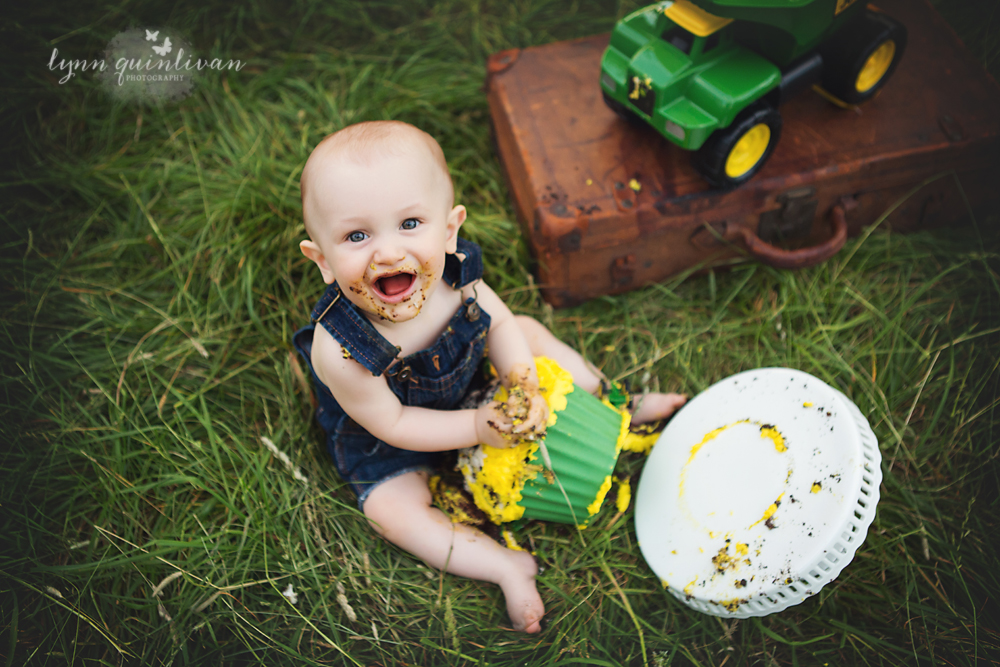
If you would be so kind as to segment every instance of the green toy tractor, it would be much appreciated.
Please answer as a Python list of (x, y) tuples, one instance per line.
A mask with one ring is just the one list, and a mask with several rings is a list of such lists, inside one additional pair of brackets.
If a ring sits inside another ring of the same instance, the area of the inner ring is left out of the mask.
[(716, 188), (730, 188), (746, 182), (763, 166), (779, 140), (782, 122), (778, 106), (798, 91), (818, 83), (829, 95), (847, 105), (858, 104), (874, 96), (894, 71), (906, 46), (906, 27), (860, 0), (667, 0), (632, 13), (617, 24), (602, 59), (600, 83), (606, 104), (624, 118), (649, 124), (670, 142), (693, 152), (692, 165)]

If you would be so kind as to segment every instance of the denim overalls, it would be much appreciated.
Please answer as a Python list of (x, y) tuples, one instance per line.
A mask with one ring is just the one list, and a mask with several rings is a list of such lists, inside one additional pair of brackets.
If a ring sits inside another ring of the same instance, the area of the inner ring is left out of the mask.
[[(491, 319), (472, 298), (466, 300), (451, 319), (446, 329), (432, 346), (402, 359), (392, 365), (400, 351), (375, 330), (365, 315), (346, 299), (340, 297), (340, 288), (333, 282), (312, 311), (311, 323), (294, 334), (293, 344), (306, 360), (314, 380), (318, 402), (316, 417), (327, 435), (327, 448), (341, 476), (355, 491), (361, 509), (368, 495), (377, 484), (407, 472), (440, 467), (446, 453), (409, 451), (397, 448), (375, 438), (347, 415), (316, 375), (311, 362), (311, 350), (316, 323), (322, 325), (355, 360), (376, 376), (385, 374), (387, 384), (403, 405), (440, 409), (455, 409), (469, 391), (484, 383), (480, 371), (486, 352), (486, 339)], [(481, 250), (477, 244), (458, 238), (457, 251), (465, 255), (464, 261), (453, 254), (447, 254), (443, 280), (457, 289), (478, 280), (483, 272)]]

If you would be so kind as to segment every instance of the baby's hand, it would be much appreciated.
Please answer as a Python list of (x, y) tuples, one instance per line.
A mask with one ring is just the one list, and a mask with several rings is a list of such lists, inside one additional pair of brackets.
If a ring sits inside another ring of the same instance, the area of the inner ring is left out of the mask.
[(540, 392), (536, 381), (532, 378), (528, 367), (519, 364), (514, 367), (509, 374), (507, 386), (509, 396), (506, 407), (506, 412), (513, 425), (512, 431), (515, 436), (524, 439), (532, 439), (544, 437), (548, 416), (548, 407)]
[(511, 420), (504, 411), (504, 404), (497, 401), (492, 401), (477, 408), (476, 421), (477, 436), (480, 443), (497, 448), (508, 448), (514, 444), (514, 440), (510, 437), (513, 429), (513, 425)]
[(480, 407), (477, 411), (476, 421), (478, 438), (481, 443), (498, 448), (508, 448), (523, 440), (534, 440), (545, 436), (548, 417), (548, 406), (527, 366), (518, 364), (514, 367), (509, 375), (507, 385), (507, 401), (493, 401)]

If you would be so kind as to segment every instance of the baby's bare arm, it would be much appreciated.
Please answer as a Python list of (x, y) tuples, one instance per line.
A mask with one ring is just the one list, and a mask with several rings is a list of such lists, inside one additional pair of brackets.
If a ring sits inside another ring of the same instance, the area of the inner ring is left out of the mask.
[(511, 415), (513, 434), (534, 434), (543, 435), (548, 416), (548, 408), (540, 392), (533, 354), (522, 330), (511, 311), (488, 285), (481, 281), (475, 285), (480, 306), (491, 315), (491, 327), (487, 337), (490, 359), (508, 390), (516, 387), (526, 403), (524, 411), (519, 409), (517, 415)]
[(482, 442), (497, 447), (508, 447), (511, 443), (503, 437), (510, 427), (492, 403), (477, 410), (436, 410), (402, 405), (382, 376), (374, 376), (354, 359), (344, 358), (340, 344), (324, 330), (317, 328), (312, 351), (313, 365), (321, 381), (328, 387), (343, 410), (356, 422), (375, 437), (397, 448), (419, 451), (444, 451), (473, 446)]

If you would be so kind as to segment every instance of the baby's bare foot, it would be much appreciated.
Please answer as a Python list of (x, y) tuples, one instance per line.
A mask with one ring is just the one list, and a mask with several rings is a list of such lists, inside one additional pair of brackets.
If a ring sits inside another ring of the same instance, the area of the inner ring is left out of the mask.
[(544, 606), (535, 584), (537, 568), (534, 558), (526, 552), (510, 552), (510, 570), (499, 583), (505, 597), (508, 613), (515, 629), (531, 634), (539, 632), (541, 628), (540, 621), (544, 613)]
[(634, 412), (631, 421), (634, 425), (652, 422), (669, 417), (687, 401), (687, 396), (672, 393), (652, 393), (641, 396), (636, 396), (633, 401)]

